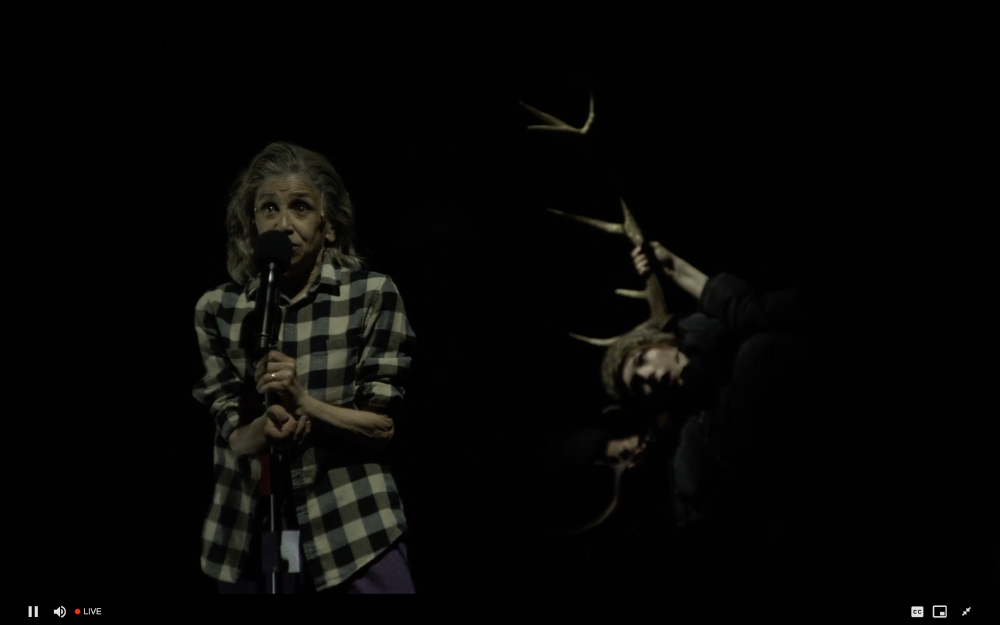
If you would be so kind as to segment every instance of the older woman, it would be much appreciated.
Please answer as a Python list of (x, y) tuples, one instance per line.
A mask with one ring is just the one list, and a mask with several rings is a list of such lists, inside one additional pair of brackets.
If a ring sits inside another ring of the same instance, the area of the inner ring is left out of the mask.
[[(403, 537), (407, 523), (385, 451), (400, 410), (414, 337), (399, 294), (389, 276), (365, 270), (352, 245), (354, 210), (339, 175), (323, 156), (294, 145), (274, 142), (257, 155), (237, 182), (228, 207), (228, 268), (232, 281), (206, 292), (196, 305), (195, 325), (206, 373), (192, 392), (197, 400), (209, 406), (215, 421), (215, 492), (203, 529), (202, 570), (219, 581), (220, 592), (262, 593), (260, 565), (260, 531), (266, 498), (258, 496), (262, 465), (256, 457), (277, 446), (287, 463), (282, 521), (286, 536), (296, 537), (301, 569), (294, 591), (413, 592)], [(255, 363), (249, 356), (258, 281), (252, 257), (255, 238), (271, 230), (288, 235), (293, 251), (290, 266), (279, 282), (281, 318), (277, 349)], [(281, 400), (265, 410), (263, 393), (275, 393)]]

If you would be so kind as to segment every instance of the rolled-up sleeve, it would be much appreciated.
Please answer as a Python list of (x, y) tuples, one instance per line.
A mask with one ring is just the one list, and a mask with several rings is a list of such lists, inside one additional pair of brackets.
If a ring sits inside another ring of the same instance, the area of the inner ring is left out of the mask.
[(357, 408), (395, 417), (401, 408), (415, 343), (415, 336), (406, 315), (402, 299), (392, 280), (387, 275), (375, 293), (366, 314), (364, 328), (364, 346), (357, 366), (355, 404)]
[(195, 329), (205, 370), (204, 376), (196, 383), (192, 393), (196, 400), (209, 406), (219, 431), (224, 439), (228, 440), (232, 432), (240, 425), (239, 412), (239, 399), (242, 388), (241, 375), (227, 355), (224, 343), (220, 336), (215, 313), (220, 303), (220, 295), (216, 292), (208, 292), (198, 301), (195, 311)]

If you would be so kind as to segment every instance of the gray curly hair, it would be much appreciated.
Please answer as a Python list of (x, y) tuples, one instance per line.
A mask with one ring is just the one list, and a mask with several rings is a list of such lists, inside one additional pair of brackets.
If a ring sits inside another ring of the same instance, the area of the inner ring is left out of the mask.
[(227, 268), (230, 275), (240, 285), (258, 274), (253, 261), (253, 246), (257, 236), (254, 214), (254, 204), (258, 189), (265, 180), (273, 176), (300, 175), (319, 191), (324, 222), (336, 232), (335, 243), (327, 245), (326, 249), (340, 266), (350, 269), (358, 269), (364, 266), (364, 261), (356, 253), (354, 247), (354, 208), (340, 176), (324, 156), (296, 145), (275, 141), (254, 157), (249, 166), (236, 180), (227, 209), (226, 219), (229, 238), (227, 249)]
[(642, 328), (633, 331), (623, 336), (606, 350), (601, 369), (601, 376), (604, 389), (610, 398), (619, 402), (628, 402), (631, 398), (631, 393), (624, 383), (622, 373), (625, 360), (629, 355), (637, 349), (659, 345), (678, 346), (676, 335), (654, 328)]

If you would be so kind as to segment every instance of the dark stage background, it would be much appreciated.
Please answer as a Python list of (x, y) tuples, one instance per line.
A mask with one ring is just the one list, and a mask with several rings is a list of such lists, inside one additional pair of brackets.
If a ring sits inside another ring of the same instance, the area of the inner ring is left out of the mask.
[[(192, 325), (194, 303), (204, 291), (226, 281), (224, 209), (234, 177), (268, 141), (288, 140), (328, 155), (341, 173), (357, 207), (360, 248), (400, 289), (420, 342), (407, 419), (398, 426), (398, 473), (410, 522), (413, 572), (420, 592), (508, 592), (557, 590), (594, 537), (553, 540), (559, 486), (547, 478), (546, 444), (554, 432), (598, 419), (600, 354), (567, 338), (567, 331), (608, 337), (641, 321), (643, 304), (615, 299), (614, 288), (642, 288), (630, 265), (628, 243), (548, 217), (545, 206), (614, 219), (621, 191), (646, 233), (708, 273), (731, 271), (763, 289), (802, 284), (824, 304), (820, 340), (837, 389), (811, 417), (830, 419), (829, 517), (819, 541), (832, 556), (809, 571), (817, 591), (996, 591), (994, 410), (979, 399), (993, 366), (993, 324), (983, 311), (995, 281), (986, 264), (996, 206), (996, 40), (987, 34), (641, 33), (270, 32), (266, 33), (22, 33), (3, 37), (7, 192), (8, 271), (17, 287), (5, 299), (13, 342), (5, 455), (11, 492), (4, 525), (26, 570), (8, 591), (213, 593), (214, 585), (199, 569), (200, 529), (212, 493), (212, 419), (189, 394), (202, 370)], [(597, 93), (599, 119), (591, 154), (529, 133), (519, 99), (579, 125), (586, 117), (587, 93), (569, 78), (584, 75)]]

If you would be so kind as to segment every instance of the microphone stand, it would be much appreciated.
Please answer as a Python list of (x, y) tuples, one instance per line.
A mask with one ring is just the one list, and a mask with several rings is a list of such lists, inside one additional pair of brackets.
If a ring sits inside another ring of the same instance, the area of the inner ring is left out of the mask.
[[(281, 578), (280, 534), (282, 530), (280, 518), (281, 512), (283, 467), (277, 450), (272, 444), (269, 454), (261, 457), (262, 469), (260, 495), (269, 497), (269, 526), (265, 532), (262, 527), (261, 540), (262, 572), (265, 578), (266, 594), (283, 594), (282, 584), (278, 584)], [(265, 268), (268, 274), (268, 280), (262, 280), (258, 289), (256, 307), (258, 327), (262, 330), (254, 336), (254, 354), (255, 362), (269, 353), (277, 345), (277, 332), (280, 314), (277, 285), (281, 275), (276, 263), (270, 263)], [(274, 392), (265, 393), (265, 406), (269, 408), (277, 403), (279, 399)]]
[[(280, 538), (282, 529), (280, 523), (282, 494), (281, 490), (283, 466), (279, 455), (275, 447), (271, 446), (269, 454), (261, 457), (262, 471), (262, 478), (266, 478), (266, 484), (262, 484), (260, 495), (269, 497), (268, 525), (266, 529), (262, 528), (261, 543), (262, 571), (265, 577), (266, 594), (283, 594), (282, 584), (280, 584), (281, 570)], [(272, 393), (266, 393), (266, 406), (273, 406)]]

